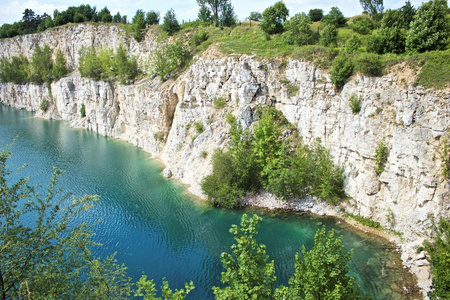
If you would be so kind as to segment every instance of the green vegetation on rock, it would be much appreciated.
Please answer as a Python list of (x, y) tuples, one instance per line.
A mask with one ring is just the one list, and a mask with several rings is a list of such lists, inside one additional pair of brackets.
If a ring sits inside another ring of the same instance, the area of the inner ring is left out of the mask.
[[(333, 164), (329, 151), (318, 141), (313, 142), (310, 146), (303, 145), (295, 133), (295, 129), (289, 124), (280, 111), (270, 108), (259, 109), (256, 113), (260, 116), (251, 133), (248, 129), (244, 131), (235, 118), (226, 118), (231, 123), (230, 134), (230, 146), (228, 151), (217, 150), (212, 159), (213, 172), (202, 180), (202, 189), (211, 201), (216, 205), (230, 208), (238, 206), (243, 195), (247, 192), (256, 192), (261, 188), (271, 191), (277, 196), (286, 200), (311, 194), (335, 204), (345, 195), (343, 191), (343, 170)], [(282, 133), (291, 131), (289, 138), (282, 138)]]

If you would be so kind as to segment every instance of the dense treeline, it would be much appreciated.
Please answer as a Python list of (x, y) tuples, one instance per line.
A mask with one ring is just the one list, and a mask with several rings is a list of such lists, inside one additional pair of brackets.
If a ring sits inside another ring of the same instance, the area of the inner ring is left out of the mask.
[(46, 43), (42, 49), (37, 43), (36, 45), (31, 60), (23, 56), (13, 56), (11, 61), (4, 57), (0, 59), (0, 81), (5, 82), (12, 82), (18, 84), (23, 84), (29, 82), (40, 84), (45, 83), (49, 83), (54, 80), (58, 80), (69, 71), (66, 64), (66, 60), (63, 54), (60, 50), (57, 51), (54, 60), (52, 57), (52, 51)]
[(77, 7), (71, 6), (66, 10), (61, 12), (56, 9), (53, 13), (53, 18), (49, 15), (45, 13), (44, 15), (38, 15), (30, 9), (25, 9), (22, 20), (19, 21), (12, 24), (3, 24), (0, 28), (0, 38), (14, 37), (14, 36), (40, 32), (53, 27), (64, 25), (70, 23), (95, 22), (113, 23), (127, 23), (127, 16), (121, 16), (119, 12), (115, 15), (113, 17), (107, 7), (105, 7), (101, 10), (97, 11), (95, 5), (93, 8), (89, 5), (81, 5)]
[(213, 173), (202, 180), (202, 189), (211, 201), (217, 205), (230, 208), (239, 206), (241, 198), (248, 192), (256, 192), (262, 188), (270, 191), (279, 197), (287, 200), (297, 197), (302, 197), (308, 194), (314, 195), (336, 205), (344, 195), (343, 188), (343, 169), (335, 166), (328, 151), (318, 140), (310, 146), (303, 145), (294, 128), (289, 124), (280, 111), (270, 108), (259, 109), (256, 113), (260, 116), (251, 133), (249, 130), (244, 131), (235, 118), (229, 115), (226, 120), (231, 124), (230, 135), (230, 146), (227, 152), (218, 149), (213, 158)]

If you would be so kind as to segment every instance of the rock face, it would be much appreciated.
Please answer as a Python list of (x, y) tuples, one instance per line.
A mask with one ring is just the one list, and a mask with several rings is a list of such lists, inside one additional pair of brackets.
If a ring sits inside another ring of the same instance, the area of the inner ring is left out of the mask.
[[(129, 86), (94, 81), (82, 78), (75, 72), (51, 84), (51, 98), (45, 86), (28, 84), (23, 86), (6, 83), (0, 85), (0, 101), (5, 104), (36, 111), (39, 116), (67, 120), (72, 126), (92, 130), (100, 134), (122, 139), (142, 148), (163, 161), (173, 177), (188, 185), (193, 194), (203, 197), (199, 183), (211, 170), (210, 160), (215, 149), (227, 147), (229, 126), (224, 118), (229, 112), (237, 117), (244, 127), (250, 127), (254, 121), (253, 113), (256, 105), (271, 105), (282, 111), (289, 121), (296, 125), (306, 144), (318, 138), (330, 149), (336, 163), (345, 167), (345, 192), (352, 199), (342, 206), (348, 212), (373, 219), (392, 231), (402, 233), (402, 240), (397, 239), (403, 250), (402, 259), (419, 277), (421, 288), (425, 291), (430, 284), (427, 263), (415, 253), (415, 246), (421, 245), (428, 235), (431, 222), (442, 216), (449, 217), (450, 201), (450, 182), (441, 176), (440, 143), (449, 136), (450, 117), (449, 92), (425, 90), (420, 87), (406, 86), (392, 74), (377, 78), (353, 76), (340, 92), (336, 92), (326, 73), (306, 62), (296, 61), (259, 60), (246, 56), (239, 57), (210, 59), (198, 57), (189, 69), (175, 80), (171, 79), (163, 84), (157, 79), (147, 79)], [(0, 54), (5, 57), (22, 54), (31, 56), (34, 45), (48, 43), (51, 47), (62, 49), (68, 58), (69, 65), (75, 69), (78, 63), (77, 53), (81, 46), (98, 46), (108, 44), (114, 48), (122, 42), (144, 62), (157, 45), (149, 35), (140, 45), (121, 33), (115, 26), (78, 25), (33, 35), (0, 41)], [(375, 149), (383, 139), (389, 151), (383, 173), (376, 173)], [(322, 204), (318, 208), (316, 199), (307, 199), (299, 208), (318, 213), (335, 214), (337, 209)], [(349, 106), (349, 98), (354, 95), (361, 100), (361, 111), (354, 114)], [(47, 113), (39, 112), (39, 104), (43, 98), (52, 100), (52, 105)], [(226, 108), (214, 109), (214, 100), (220, 97), (226, 100)], [(86, 117), (80, 117), (80, 106), (85, 105)], [(203, 131), (198, 130), (194, 123), (203, 124)]]

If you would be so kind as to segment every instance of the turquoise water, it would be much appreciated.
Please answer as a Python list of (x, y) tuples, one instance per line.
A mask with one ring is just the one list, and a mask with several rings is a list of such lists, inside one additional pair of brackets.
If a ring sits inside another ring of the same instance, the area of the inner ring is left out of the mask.
[(410, 277), (402, 270), (398, 256), (393, 253), (390, 245), (384, 244), (369, 236), (355, 231), (331, 218), (321, 218), (291, 213), (269, 213), (262, 210), (229, 211), (210, 207), (186, 194), (185, 189), (175, 182), (161, 177), (162, 166), (152, 159), (144, 151), (118, 140), (103, 137), (88, 131), (71, 129), (65, 122), (45, 120), (33, 117), (32, 113), (0, 105), (0, 146), (4, 146), (18, 137), (12, 148), (14, 155), (11, 161), (17, 167), (28, 164), (21, 176), (32, 176), (32, 183), (46, 186), (55, 166), (65, 171), (60, 180), (60, 186), (78, 197), (87, 194), (96, 194), (101, 196), (100, 200), (92, 210), (80, 216), (80, 220), (85, 220), (91, 223), (100, 222), (94, 226), (95, 235), (94, 239), (104, 245), (93, 250), (94, 254), (103, 257), (117, 251), (117, 259), (128, 266), (129, 275), (136, 280), (144, 272), (160, 286), (164, 276), (173, 288), (183, 288), (185, 282), (193, 281), (196, 287), (188, 299), (213, 299), (211, 287), (220, 284), (220, 275), (223, 270), (219, 254), (230, 249), (234, 238), (227, 232), (232, 224), (238, 224), (243, 213), (257, 213), (263, 216), (258, 241), (266, 244), (270, 259), (274, 259), (279, 284), (285, 284), (293, 273), (294, 257), (304, 243), (308, 249), (312, 246), (315, 231), (323, 225), (329, 229), (333, 228), (342, 236), (347, 249), (355, 249), (350, 268), (364, 292), (371, 294), (376, 299), (406, 299), (410, 297), (394, 292), (410, 284)]

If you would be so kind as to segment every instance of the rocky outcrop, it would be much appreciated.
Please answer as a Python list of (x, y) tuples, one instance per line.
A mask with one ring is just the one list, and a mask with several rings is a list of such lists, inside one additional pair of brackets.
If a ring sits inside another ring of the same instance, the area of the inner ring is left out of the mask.
[[(166, 173), (188, 185), (193, 194), (203, 196), (200, 187), (201, 179), (211, 171), (210, 159), (215, 149), (227, 147), (229, 126), (224, 117), (230, 113), (236, 116), (245, 127), (251, 127), (254, 121), (253, 115), (256, 104), (271, 105), (281, 110), (290, 122), (295, 124), (306, 144), (318, 138), (330, 149), (336, 163), (345, 167), (345, 191), (351, 200), (341, 206), (348, 212), (373, 219), (391, 231), (401, 233), (402, 237), (394, 240), (403, 248), (402, 260), (419, 276), (421, 286), (425, 291), (430, 284), (426, 259), (415, 254), (415, 248), (428, 237), (431, 222), (442, 216), (449, 216), (450, 204), (450, 182), (441, 176), (440, 143), (449, 136), (450, 116), (449, 91), (434, 91), (406, 85), (393, 74), (377, 78), (353, 76), (339, 93), (330, 82), (327, 72), (317, 69), (309, 63), (295, 60), (260, 60), (247, 56), (211, 59), (197, 57), (188, 70), (178, 78), (162, 83), (157, 79), (146, 79), (128, 86), (82, 79), (76, 71), (51, 85), (51, 97), (46, 86), (1, 84), (0, 101), (11, 106), (37, 111), (38, 115), (66, 120), (73, 126), (95, 131), (101, 134), (122, 139), (142, 148), (163, 161), (167, 165)], [(0, 42), (0, 53), (5, 56), (23, 54), (30, 56), (34, 43), (57, 43), (52, 47), (64, 47), (73, 67), (77, 66), (77, 47), (90, 45), (119, 44), (122, 40), (132, 51), (140, 51), (140, 59), (144, 61), (156, 44), (148, 37), (141, 45), (120, 34), (118, 27), (79, 25)], [(338, 209), (308, 198), (295, 204), (295, 208), (322, 214), (337, 214)], [(389, 150), (383, 173), (376, 173), (375, 149), (383, 139)], [(266, 203), (259, 197), (247, 199), (248, 203), (276, 207), (286, 205), (265, 194)], [(361, 99), (361, 111), (354, 114), (350, 108), (349, 100), (353, 95)], [(38, 110), (40, 102), (44, 97), (52, 101), (51, 109), (45, 114)], [(226, 100), (225, 108), (216, 109), (213, 102), (218, 98)], [(85, 105), (86, 117), (80, 117), (80, 106)], [(200, 130), (194, 124), (200, 122), (204, 130)], [(69, 42), (72, 35), (79, 44)], [(91, 34), (96, 29), (95, 39)]]

